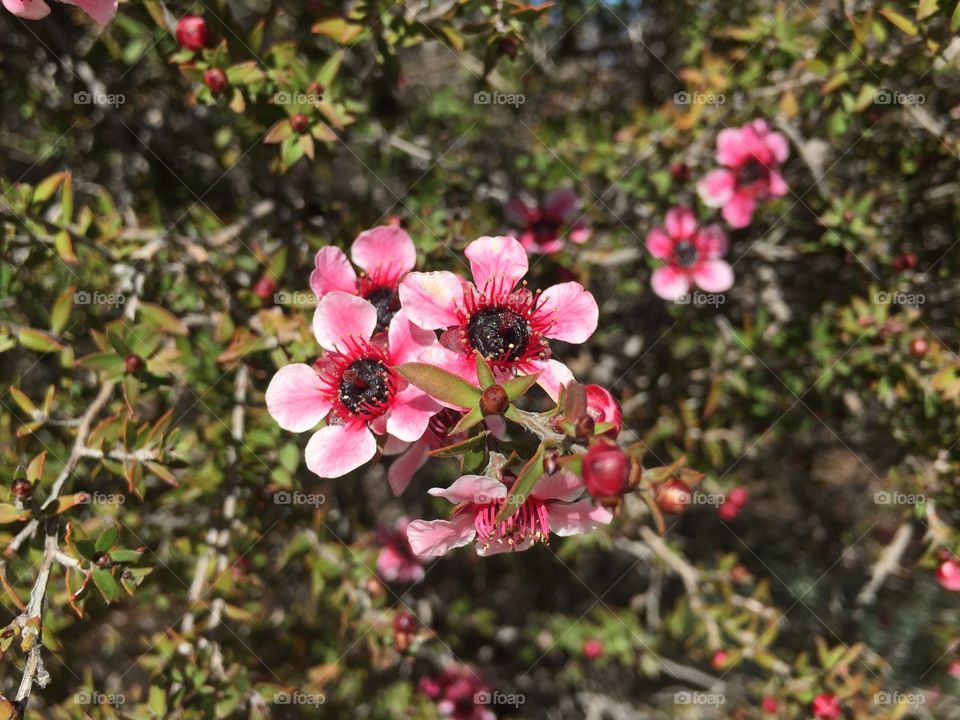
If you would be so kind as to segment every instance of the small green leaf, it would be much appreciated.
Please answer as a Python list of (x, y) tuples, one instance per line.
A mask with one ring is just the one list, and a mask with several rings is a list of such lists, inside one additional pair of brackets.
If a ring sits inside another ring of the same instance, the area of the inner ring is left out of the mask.
[(122, 549), (120, 550), (109, 551), (110, 560), (116, 563), (138, 563), (144, 554), (137, 550)]
[(38, 412), (38, 408), (28, 396), (21, 390), (15, 387), (10, 387), (9, 391), (17, 405), (26, 413), (31, 416), (32, 416)]
[(511, 402), (522, 396), (536, 383), (540, 376), (540, 372), (531, 375), (519, 376), (510, 379), (501, 384), (506, 392)]
[(472, 409), (462, 417), (459, 421), (449, 432), (450, 435), (454, 435), (463, 432), (465, 432), (475, 426), (483, 419), (483, 415), (478, 406), (477, 408)]
[(47, 451), (44, 451), (35, 456), (28, 466), (27, 471), (27, 480), (32, 484), (36, 484), (42, 477)]
[(492, 370), (487, 360), (479, 351), (475, 351), (475, 357), (477, 373), (480, 383), (481, 389), (485, 389), (497, 383)]
[(125, 402), (131, 413), (135, 414), (136, 406), (140, 393), (140, 380), (131, 374), (126, 374), (123, 379), (122, 384)]
[(77, 359), (76, 364), (81, 367), (84, 367), (110, 374), (120, 374), (124, 372), (124, 359), (115, 353), (111, 352), (103, 352), (99, 353), (94, 353)]
[(489, 431), (483, 431), (465, 440), (431, 450), (427, 454), (431, 457), (455, 457), (476, 446), (484, 444), (487, 436), (489, 435)]
[(464, 409), (469, 410), (477, 407), (481, 393), (479, 388), (471, 385), (460, 377), (441, 369), (425, 363), (412, 362), (400, 365), (395, 368), (399, 373), (411, 383), (431, 396), (439, 400)]
[(24, 520), (31, 514), (27, 511), (20, 512), (14, 505), (7, 503), (0, 503), (0, 525), (7, 524)]
[(189, 331), (186, 325), (170, 311), (158, 305), (152, 303), (140, 302), (138, 308), (138, 310), (146, 322), (163, 331), (171, 334), (185, 336)]
[(938, 0), (920, 0), (917, 7), (916, 17), (918, 21), (923, 20), (937, 12), (938, 8)]
[(96, 552), (106, 552), (110, 550), (116, 542), (119, 534), (118, 530), (116, 526), (111, 525), (104, 530), (97, 539), (95, 547)]
[(65, 289), (56, 299), (51, 310), (50, 321), (50, 328), (53, 334), (58, 335), (62, 333), (69, 319), (73, 306), (76, 288), (71, 286)]
[(108, 604), (113, 602), (119, 598), (122, 592), (119, 585), (110, 571), (97, 567), (92, 570), (94, 582)]
[(31, 350), (42, 352), (51, 352), (63, 350), (64, 346), (50, 335), (41, 331), (29, 328), (22, 328), (19, 333), (18, 338), (21, 345)]
[(521, 470), (516, 481), (510, 490), (505, 503), (495, 519), (495, 523), (501, 522), (514, 513), (527, 499), (544, 472), (543, 465), (543, 458), (545, 446), (542, 442), (534, 455)]
[(903, 32), (910, 36), (916, 36), (918, 32), (917, 26), (907, 18), (894, 10), (887, 8), (879, 10), (880, 14)]

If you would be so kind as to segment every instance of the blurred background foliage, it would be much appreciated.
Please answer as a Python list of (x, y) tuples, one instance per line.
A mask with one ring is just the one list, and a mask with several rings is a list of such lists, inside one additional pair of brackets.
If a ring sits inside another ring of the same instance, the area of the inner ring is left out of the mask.
[[(53, 568), (42, 632), (50, 686), (34, 689), (28, 716), (56, 718), (435, 717), (439, 710), (416, 684), (451, 664), (467, 664), (499, 691), (524, 695), (523, 705), (494, 707), (500, 718), (809, 717), (813, 696), (834, 692), (850, 718), (958, 717), (958, 597), (936, 583), (936, 567), (959, 552), (958, 538), (958, 205), (960, 7), (952, 0), (909, 2), (571, 2), (530, 6), (503, 1), (365, 2), (235, 0), (169, 3), (122, 2), (116, 20), (101, 32), (66, 4), (40, 23), (0, 14), (0, 220), (3, 264), (0, 268), (0, 443), (4, 624), (1, 693), (13, 698), (30, 648), (16, 619), (42, 564), (44, 525), (25, 535), (45, 499), (56, 494), (62, 558)], [(391, 497), (382, 464), (337, 481), (319, 481), (301, 465), (301, 446), (266, 415), (262, 393), (277, 366), (314, 358), (308, 280), (315, 250), (387, 221), (403, 223), (421, 250), (420, 268), (458, 270), (467, 241), (510, 230), (502, 207), (516, 191), (540, 195), (559, 187), (575, 188), (594, 234), (590, 243), (532, 261), (532, 285), (578, 277), (601, 302), (600, 328), (587, 345), (561, 350), (580, 380), (605, 385), (623, 402), (626, 438), (643, 439), (656, 459), (687, 455), (714, 496), (747, 487), (751, 500), (730, 519), (703, 503), (669, 524), (663, 547), (650, 534), (645, 508), (629, 504), (611, 528), (518, 555), (479, 559), (467, 548), (430, 565), (422, 583), (405, 587), (376, 579), (377, 530), (401, 516), (438, 517), (423, 490), (456, 477), (450, 461), (431, 463), (402, 498)], [(762, 116), (790, 138), (786, 196), (763, 207), (750, 227), (730, 233), (736, 284), (719, 307), (668, 304), (653, 295), (643, 237), (677, 203), (696, 207), (695, 180), (713, 167), (717, 132)], [(213, 40), (201, 51), (179, 48), (172, 30), (185, 12), (204, 16)], [(416, 642), (401, 652), (393, 622), (404, 611), (416, 616)], [(678, 703), (677, 691), (721, 689), (720, 707)], [(323, 695), (323, 707), (277, 703), (278, 692)], [(84, 455), (68, 466), (85, 413), (93, 409)], [(877, 704), (881, 692), (922, 694), (923, 704)], [(283, 490), (322, 496), (315, 504), (277, 504)], [(12, 498), (16, 478), (34, 483), (33, 499)], [(227, 84), (215, 94), (203, 74), (222, 69)], [(81, 693), (115, 694), (123, 704), (77, 700)], [(722, 98), (714, 103), (678, 102), (678, 93)], [(515, 104), (482, 103), (495, 91)], [(761, 698), (775, 698), (776, 714), (763, 712)]]

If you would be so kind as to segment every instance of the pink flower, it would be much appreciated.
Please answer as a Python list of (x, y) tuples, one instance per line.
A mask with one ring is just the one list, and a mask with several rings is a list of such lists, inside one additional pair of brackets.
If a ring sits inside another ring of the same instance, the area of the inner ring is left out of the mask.
[(341, 292), (330, 292), (319, 302), (313, 321), (313, 329), (318, 342), (327, 352), (315, 365), (293, 364), (281, 368), (274, 376), (266, 392), (266, 403), (269, 412), (282, 428), (294, 432), (306, 432), (325, 419), (327, 424), (313, 434), (304, 452), (307, 468), (322, 477), (339, 477), (355, 469), (373, 458), (377, 451), (376, 434), (387, 434), (406, 442), (418, 441), (426, 430), (430, 419), (441, 407), (415, 387), (406, 383), (394, 370), (395, 365), (413, 360), (436, 343), (436, 337), (409, 322), (401, 310), (390, 321), (384, 347), (381, 336), (371, 343), (377, 323), (377, 309), (367, 300)]
[(587, 412), (597, 424), (609, 423), (613, 425), (612, 430), (614, 434), (619, 434), (622, 424), (622, 411), (619, 404), (610, 392), (601, 386), (592, 384), (585, 386), (587, 401)]
[(528, 253), (556, 253), (564, 247), (564, 235), (568, 234), (571, 241), (578, 244), (586, 242), (591, 237), (591, 231), (579, 216), (581, 207), (580, 199), (572, 189), (558, 189), (550, 192), (546, 197), (543, 203), (539, 204), (526, 194), (512, 196), (505, 207), (505, 213), (509, 221), (516, 224), (520, 231), (519, 241)]
[(944, 589), (956, 592), (960, 592), (960, 562), (953, 560), (945, 560), (938, 568), (936, 575), (938, 582)]
[(438, 676), (421, 678), (418, 685), (421, 691), (437, 702), (437, 708), (441, 716), (455, 720), (496, 720), (496, 716), (484, 703), (490, 696), (490, 686), (467, 668), (450, 667), (445, 669)]
[(785, 137), (779, 132), (770, 131), (765, 120), (757, 119), (739, 129), (729, 128), (720, 131), (717, 140), (717, 162), (727, 167), (711, 171), (699, 181), (697, 188), (700, 196), (706, 206), (722, 208), (722, 216), (733, 228), (742, 228), (749, 225), (756, 207), (757, 200), (785, 195), (788, 189), (779, 169), (789, 154), (789, 146)]
[(380, 528), (377, 533), (377, 537), (381, 550), (377, 560), (377, 571), (381, 578), (388, 582), (413, 583), (419, 582), (424, 576), (423, 561), (414, 554), (406, 535), (406, 530), (410, 522), (409, 518), (401, 517), (390, 527)]
[[(100, 25), (107, 25), (116, 15), (118, 4), (117, 0), (58, 0), (62, 2), (78, 6)], [(2, 0), (3, 6), (13, 14), (24, 19), (37, 20), (46, 17), (50, 12), (50, 8), (44, 0)]]
[(409, 235), (400, 227), (390, 225), (376, 227), (362, 232), (352, 243), (350, 253), (353, 263), (362, 269), (359, 277), (344, 253), (337, 247), (330, 246), (320, 249), (315, 256), (315, 269), (310, 277), (310, 285), (319, 300), (328, 293), (338, 291), (360, 296), (370, 301), (377, 310), (377, 321), (376, 332), (384, 331), (400, 307), (398, 288), (400, 281), (416, 265), (416, 252), (414, 244)]
[(666, 265), (655, 270), (652, 277), (652, 286), (655, 293), (662, 298), (675, 301), (686, 295), (692, 284), (707, 292), (723, 293), (733, 285), (733, 270), (726, 261), (720, 259), (727, 252), (727, 236), (716, 224), (699, 229), (692, 211), (684, 207), (674, 207), (666, 213), (664, 226), (651, 229), (646, 238), (646, 245), (653, 257), (664, 261)]
[(842, 712), (839, 698), (834, 695), (828, 693), (824, 693), (816, 696), (813, 700), (811, 706), (811, 711), (817, 720), (836, 720), (840, 717)]
[(470, 262), (474, 283), (466, 282), (451, 272), (410, 273), (400, 284), (401, 303), (410, 320), (425, 329), (442, 329), (441, 348), (427, 352), (422, 359), (460, 376), (475, 384), (477, 380), (473, 352), (478, 350), (490, 360), (499, 376), (541, 373), (538, 382), (554, 400), (558, 397), (560, 386), (573, 380), (572, 373), (565, 365), (551, 358), (547, 338), (573, 343), (585, 342), (597, 328), (598, 306), (592, 295), (576, 282), (559, 283), (540, 293), (532, 293), (525, 287), (515, 288), (528, 270), (527, 255), (520, 243), (512, 237), (480, 237), (467, 247), (465, 253)]
[(504, 505), (509, 489), (503, 481), (483, 476), (467, 475), (458, 479), (448, 488), (432, 488), (429, 494), (442, 497), (457, 505), (450, 521), (442, 520), (429, 521), (415, 520), (408, 526), (407, 534), (414, 552), (421, 556), (440, 556), (455, 548), (461, 547), (476, 539), (477, 554), (485, 556), (503, 552), (527, 550), (537, 542), (548, 542), (550, 533), (565, 536), (588, 532), (611, 521), (612, 515), (606, 508), (595, 506), (590, 499), (573, 502), (584, 493), (583, 483), (573, 473), (560, 472), (541, 478), (529, 497), (509, 518), (498, 523), (493, 522)]

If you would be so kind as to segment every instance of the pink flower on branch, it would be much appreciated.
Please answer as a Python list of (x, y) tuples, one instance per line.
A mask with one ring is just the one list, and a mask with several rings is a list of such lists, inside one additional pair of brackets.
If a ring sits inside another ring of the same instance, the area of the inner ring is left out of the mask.
[(385, 346), (381, 335), (373, 339), (377, 324), (377, 309), (367, 300), (341, 292), (332, 292), (325, 295), (318, 305), (313, 322), (314, 335), (327, 353), (312, 367), (305, 364), (290, 364), (276, 373), (266, 392), (267, 409), (282, 428), (294, 432), (305, 432), (326, 419), (326, 425), (313, 434), (306, 447), (305, 458), (308, 469), (322, 477), (339, 477), (359, 467), (373, 458), (378, 450), (374, 434), (386, 434), (406, 442), (415, 442), (422, 437), (432, 417), (441, 407), (416, 387), (408, 384), (393, 368), (397, 365), (417, 359), (426, 350), (436, 345), (436, 337), (409, 322), (401, 310), (389, 323)]
[(590, 239), (591, 231), (584, 221), (579, 217), (581, 208), (580, 199), (574, 191), (569, 189), (558, 189), (550, 192), (540, 205), (526, 194), (513, 195), (505, 206), (505, 214), (510, 222), (516, 224), (519, 231), (519, 241), (527, 252), (548, 254), (560, 251), (564, 246), (564, 236), (568, 237), (574, 243), (581, 244)]
[[(58, 0), (62, 2), (78, 6), (99, 25), (106, 25), (115, 17), (118, 6), (117, 0)], [(50, 8), (44, 0), (2, 0), (2, 4), (9, 12), (24, 19), (35, 20), (41, 19), (50, 14)]]
[(550, 534), (566, 536), (588, 532), (613, 520), (609, 510), (596, 506), (588, 499), (576, 501), (583, 493), (584, 487), (580, 479), (568, 471), (542, 477), (530, 495), (517, 508), (513, 514), (500, 522), (494, 522), (507, 501), (509, 488), (503, 481), (484, 476), (468, 475), (461, 477), (448, 488), (432, 488), (429, 494), (442, 497), (456, 504), (451, 520), (413, 521), (406, 529), (414, 553), (423, 556), (439, 556), (476, 540), (477, 553), (484, 556), (505, 552), (526, 550), (538, 542), (548, 542)]
[(318, 251), (315, 257), (315, 268), (310, 277), (310, 284), (319, 301), (328, 293), (338, 291), (360, 296), (368, 300), (377, 310), (377, 332), (384, 331), (400, 307), (398, 287), (403, 277), (414, 268), (416, 261), (416, 249), (409, 235), (400, 227), (388, 225), (373, 228), (362, 232), (352, 243), (350, 253), (353, 264), (362, 269), (359, 277), (342, 249), (332, 246), (324, 247)]
[(410, 273), (400, 284), (401, 304), (411, 321), (423, 328), (443, 330), (441, 347), (424, 354), (421, 359), (477, 384), (475, 349), (489, 360), (500, 379), (517, 373), (528, 375), (539, 373), (538, 383), (556, 401), (561, 385), (573, 381), (572, 372), (563, 364), (552, 358), (548, 338), (577, 344), (586, 341), (597, 328), (598, 306), (592, 295), (576, 282), (559, 283), (542, 292), (533, 293), (524, 286), (517, 287), (528, 269), (527, 255), (520, 243), (512, 237), (480, 237), (466, 248), (474, 282), (466, 282), (451, 272)]
[(667, 212), (664, 226), (651, 229), (646, 238), (647, 248), (654, 257), (665, 262), (665, 266), (655, 270), (652, 277), (652, 286), (655, 293), (662, 298), (675, 301), (685, 296), (693, 285), (707, 292), (718, 293), (724, 292), (732, 286), (734, 278), (731, 266), (721, 258), (727, 252), (727, 236), (716, 224), (700, 228), (692, 211), (684, 207), (674, 207)]
[(423, 563), (413, 552), (406, 534), (406, 530), (410, 522), (408, 518), (401, 517), (390, 527), (380, 528), (377, 533), (377, 540), (381, 548), (376, 564), (377, 572), (382, 579), (388, 582), (411, 583), (419, 582), (424, 576)]
[(717, 140), (717, 162), (726, 167), (711, 171), (701, 179), (697, 186), (700, 197), (708, 207), (720, 207), (723, 218), (734, 228), (742, 228), (750, 225), (758, 200), (783, 196), (789, 190), (780, 172), (780, 166), (789, 156), (789, 145), (782, 133), (770, 131), (765, 120), (757, 119), (739, 129), (729, 128), (720, 131)]
[(482, 701), (490, 696), (490, 686), (467, 668), (447, 667), (439, 675), (420, 678), (419, 689), (436, 702), (441, 717), (457, 720), (496, 720), (496, 715)]

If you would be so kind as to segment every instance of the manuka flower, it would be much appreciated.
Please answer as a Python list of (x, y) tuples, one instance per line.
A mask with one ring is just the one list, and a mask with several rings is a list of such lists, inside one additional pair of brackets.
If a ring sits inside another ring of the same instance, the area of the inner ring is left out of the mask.
[(490, 688), (480, 677), (466, 667), (462, 668), (452, 666), (445, 669), (438, 675), (421, 678), (418, 684), (420, 690), (436, 702), (438, 711), (441, 717), (453, 720), (496, 720), (496, 715), (482, 702), (490, 697)]
[(733, 228), (742, 228), (750, 225), (757, 201), (767, 198), (783, 196), (789, 190), (779, 170), (780, 166), (789, 156), (789, 144), (781, 133), (769, 130), (767, 123), (762, 119), (757, 119), (741, 128), (728, 128), (719, 132), (717, 139), (717, 162), (727, 167), (711, 171), (698, 182), (698, 193), (706, 206), (722, 208), (721, 215)]
[(375, 457), (377, 444), (374, 434), (387, 434), (406, 442), (418, 441), (426, 430), (431, 418), (441, 407), (416, 387), (408, 384), (394, 369), (396, 365), (414, 360), (436, 343), (436, 337), (409, 322), (403, 312), (398, 312), (389, 323), (385, 347), (380, 335), (372, 342), (377, 324), (377, 309), (367, 300), (341, 292), (330, 292), (318, 304), (313, 323), (314, 333), (319, 343), (327, 352), (313, 367), (305, 364), (291, 364), (278, 371), (266, 391), (267, 409), (282, 428), (295, 432), (305, 432), (325, 418), (326, 424), (312, 436), (305, 450), (307, 468), (322, 477), (340, 477)]
[(728, 290), (733, 285), (733, 272), (731, 266), (721, 258), (727, 251), (727, 239), (725, 233), (715, 225), (699, 228), (692, 212), (685, 207), (674, 207), (667, 212), (664, 226), (651, 229), (646, 238), (647, 248), (654, 257), (663, 261), (667, 264), (655, 270), (652, 277), (652, 286), (655, 293), (662, 298), (669, 300), (678, 300), (685, 297), (692, 284), (707, 292), (718, 293)]
[(510, 222), (516, 224), (519, 234), (519, 241), (527, 252), (548, 254), (557, 252), (564, 247), (564, 237), (568, 237), (574, 243), (581, 244), (589, 240), (591, 233), (585, 222), (579, 217), (581, 206), (579, 198), (572, 189), (557, 189), (549, 193), (540, 205), (526, 194), (514, 195), (505, 205), (505, 214)]
[[(113, 19), (117, 12), (118, 0), (58, 0), (62, 2), (78, 6), (96, 22), (101, 25), (105, 25)], [(14, 15), (26, 19), (35, 20), (45, 18), (50, 12), (50, 8), (44, 0), (2, 0), (3, 6)]]
[(411, 321), (423, 328), (444, 330), (439, 347), (420, 358), (477, 384), (475, 349), (487, 358), (500, 379), (515, 374), (539, 374), (538, 383), (556, 401), (561, 385), (572, 381), (572, 373), (565, 365), (551, 358), (548, 338), (577, 344), (586, 341), (597, 327), (598, 307), (592, 295), (577, 282), (564, 282), (534, 293), (523, 286), (517, 287), (528, 268), (527, 254), (516, 238), (502, 237), (480, 237), (464, 250), (470, 264), (474, 282), (466, 282), (451, 272), (410, 273), (400, 284), (401, 304)]
[(592, 384), (585, 387), (588, 414), (596, 424), (602, 424), (609, 423), (613, 425), (612, 431), (614, 435), (619, 434), (622, 424), (622, 411), (618, 402), (609, 391), (598, 385)]
[(584, 493), (583, 483), (573, 473), (559, 472), (541, 478), (530, 495), (511, 516), (498, 523), (494, 521), (506, 502), (509, 488), (503, 481), (484, 476), (468, 475), (459, 478), (448, 488), (432, 488), (429, 493), (456, 503), (451, 520), (413, 521), (406, 530), (414, 552), (421, 556), (438, 556), (476, 540), (476, 548), (479, 555), (490, 555), (503, 552), (527, 550), (537, 542), (548, 542), (551, 532), (561, 537), (588, 532), (612, 520), (611, 512), (587, 499), (573, 502)]
[(378, 529), (377, 534), (377, 541), (381, 548), (376, 564), (377, 572), (382, 579), (388, 582), (413, 583), (419, 582), (424, 576), (423, 561), (414, 554), (406, 535), (406, 530), (410, 522), (408, 518), (402, 516), (391, 526)]
[(315, 256), (315, 269), (310, 277), (310, 284), (319, 301), (327, 293), (338, 291), (360, 296), (372, 303), (377, 311), (377, 332), (384, 331), (400, 307), (398, 288), (400, 281), (416, 265), (416, 251), (413, 241), (402, 228), (388, 225), (376, 227), (361, 233), (352, 243), (350, 254), (354, 264), (362, 269), (359, 277), (344, 253), (337, 247), (330, 246), (320, 249)]

